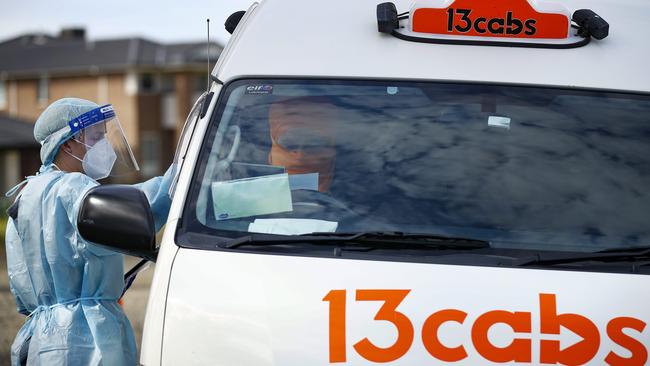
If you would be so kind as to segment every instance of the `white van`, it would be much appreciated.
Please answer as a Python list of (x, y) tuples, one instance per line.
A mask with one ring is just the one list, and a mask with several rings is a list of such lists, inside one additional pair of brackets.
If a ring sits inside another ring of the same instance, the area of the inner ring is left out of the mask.
[[(127, 252), (158, 258), (147, 310), (140, 363), (144, 365), (430, 365), (437, 364), (492, 365), (502, 363), (529, 365), (644, 365), (648, 361), (650, 306), (650, 32), (647, 1), (457, 0), (397, 0), (394, 5), (367, 1), (265, 0), (248, 8), (213, 71), (210, 91), (200, 98), (189, 116), (177, 155), (179, 169), (173, 191), (173, 203), (159, 249), (153, 248), (145, 201), (119, 201), (130, 188), (103, 186), (89, 194), (104, 205), (81, 215), (85, 232), (100, 231), (102, 217), (113, 215), (106, 245), (114, 238), (141, 230)], [(128, 213), (101, 208), (128, 204)]]

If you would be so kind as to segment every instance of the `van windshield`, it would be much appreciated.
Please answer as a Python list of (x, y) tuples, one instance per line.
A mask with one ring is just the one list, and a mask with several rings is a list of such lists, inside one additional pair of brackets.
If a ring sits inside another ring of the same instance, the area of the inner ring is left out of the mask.
[(383, 231), (443, 235), (488, 240), (495, 247), (523, 249), (590, 252), (610, 248), (650, 245), (650, 96), (644, 95), (532, 87), (396, 81), (272, 80), (239, 80), (226, 86), (206, 133), (184, 212), (184, 230), (222, 237), (235, 238), (249, 232), (294, 235), (318, 232), (356, 232)]

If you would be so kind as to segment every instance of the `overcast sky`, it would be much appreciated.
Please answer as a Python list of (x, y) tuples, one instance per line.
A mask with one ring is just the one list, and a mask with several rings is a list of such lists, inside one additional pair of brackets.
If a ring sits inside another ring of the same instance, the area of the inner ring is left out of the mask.
[(0, 14), (0, 40), (35, 31), (53, 34), (57, 34), (62, 27), (79, 26), (86, 28), (87, 38), (95, 40), (109, 38), (138, 36), (161, 42), (200, 41), (206, 39), (206, 19), (210, 18), (211, 38), (224, 45), (230, 35), (224, 29), (224, 21), (234, 11), (247, 9), (255, 0), (122, 0), (102, 1), (74, 0), (57, 1), (47, 0), (9, 0), (2, 3)]

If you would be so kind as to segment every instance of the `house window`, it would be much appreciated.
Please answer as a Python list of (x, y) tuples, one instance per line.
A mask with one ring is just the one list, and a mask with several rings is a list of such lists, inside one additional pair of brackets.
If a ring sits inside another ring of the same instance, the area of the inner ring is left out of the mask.
[(143, 93), (153, 93), (157, 92), (158, 88), (158, 81), (155, 75), (148, 73), (144, 73), (140, 75), (139, 91)]
[(126, 76), (124, 84), (125, 91), (124, 91), (126, 95), (131, 96), (135, 95), (138, 91), (138, 77), (137, 73), (129, 72)]
[(161, 155), (161, 140), (158, 132), (148, 131), (142, 133), (142, 138), (141, 153), (142, 159), (141, 170), (144, 177), (152, 177), (157, 175), (160, 173)]
[(162, 99), (162, 125), (164, 129), (171, 130), (175, 130), (178, 126), (178, 111), (176, 94), (173, 91), (168, 93), (164, 93)]
[[(195, 75), (193, 84), (194, 88), (193, 88), (196, 95), (200, 96), (203, 92), (207, 90), (208, 82), (209, 78), (204, 75)], [(196, 100), (195, 98), (193, 101)]]
[(7, 99), (6, 84), (4, 80), (0, 80), (0, 109), (5, 109), (7, 105)]
[(38, 102), (42, 105), (48, 104), (47, 103), (49, 99), (49, 80), (47, 76), (41, 76), (41, 77), (38, 82), (37, 97)]
[(19, 150), (9, 150), (4, 152), (0, 152), (0, 161), (2, 168), (2, 172), (0, 175), (0, 190), (5, 191), (9, 189), (14, 186), (16, 182), (20, 181), (21, 175), (20, 176), (21, 171), (20, 166), (21, 162)]
[(175, 92), (175, 80), (173, 76), (168, 74), (160, 77), (160, 92), (165, 93)]

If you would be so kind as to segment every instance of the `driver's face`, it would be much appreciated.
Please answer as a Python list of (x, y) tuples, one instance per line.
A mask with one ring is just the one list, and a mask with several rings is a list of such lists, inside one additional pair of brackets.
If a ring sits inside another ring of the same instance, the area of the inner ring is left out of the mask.
[(334, 126), (337, 122), (336, 107), (329, 103), (307, 101), (304, 97), (292, 101), (275, 104), (270, 108), (269, 119), (271, 134), (272, 146), (269, 158), (271, 164), (285, 167), (289, 174), (319, 173), (319, 191), (328, 191), (331, 182), (336, 151), (334, 145), (335, 141)]
[(301, 127), (295, 127), (297, 128), (288, 129), (278, 136), (275, 142), (287, 151), (295, 152), (299, 151), (309, 155), (315, 155), (327, 152), (333, 150), (333, 144), (332, 137), (320, 133), (323, 132), (309, 128)]

